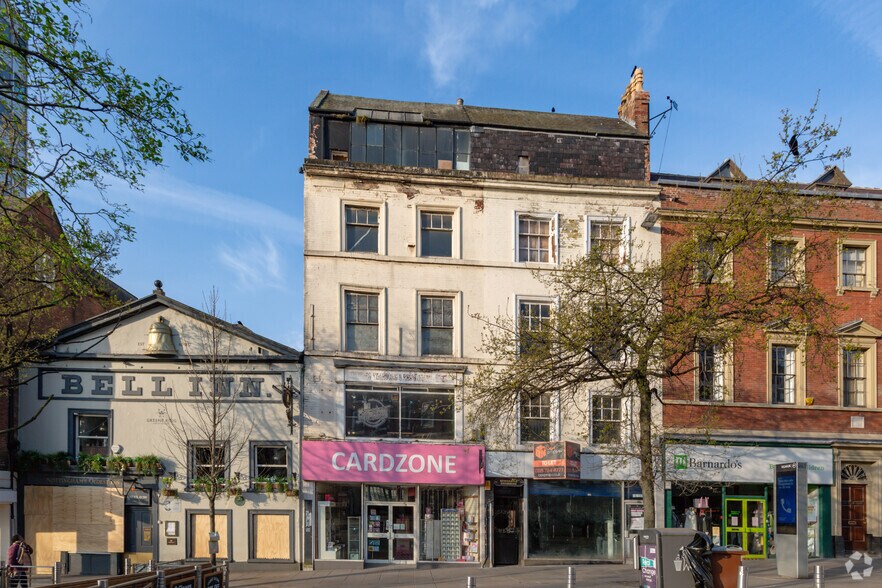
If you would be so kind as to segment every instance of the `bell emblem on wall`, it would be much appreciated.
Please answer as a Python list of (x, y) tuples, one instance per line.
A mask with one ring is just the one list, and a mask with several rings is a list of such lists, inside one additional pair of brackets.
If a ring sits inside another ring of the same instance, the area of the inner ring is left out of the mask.
[(174, 343), (172, 331), (167, 321), (161, 315), (157, 321), (151, 325), (148, 335), (147, 343), (145, 347), (145, 354), (157, 356), (168, 356), (177, 355), (177, 350)]

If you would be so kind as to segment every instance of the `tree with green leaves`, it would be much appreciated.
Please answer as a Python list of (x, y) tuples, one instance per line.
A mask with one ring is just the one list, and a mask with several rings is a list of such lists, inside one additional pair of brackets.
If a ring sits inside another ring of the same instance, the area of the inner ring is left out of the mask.
[[(848, 150), (831, 148), (838, 128), (819, 117), (814, 106), (804, 117), (782, 112), (781, 148), (766, 159), (760, 179), (731, 182), (722, 188), (708, 190), (687, 202), (662, 195), (661, 253), (636, 245), (629, 260), (601, 249), (563, 263), (558, 270), (537, 273), (537, 277), (557, 302), (550, 317), (535, 326), (521, 317), (480, 317), (486, 321), (483, 350), (490, 358), (467, 388), (475, 420), (490, 435), (516, 422), (517, 409), (549, 395), (562, 412), (562, 422), (574, 424), (563, 432), (561, 439), (586, 438), (587, 423), (595, 421), (612, 429), (594, 430), (587, 440), (614, 462), (634, 464), (642, 488), (647, 525), (657, 524), (655, 492), (664, 476), (663, 433), (660, 420), (666, 384), (697, 370), (696, 355), (705, 349), (730, 350), (734, 343), (774, 324), (804, 341), (823, 342), (832, 331), (833, 302), (810, 279), (811, 270), (830, 261), (829, 215), (835, 210), (827, 193), (801, 191), (795, 175), (813, 162), (831, 163), (848, 155)], [(603, 409), (622, 415), (618, 424), (604, 421)], [(806, 236), (799, 246), (776, 248), (775, 243), (792, 244), (797, 233)], [(775, 262), (775, 272), (768, 272), (770, 255), (785, 256)], [(726, 390), (712, 388), (710, 393), (725, 395)], [(725, 396), (706, 398), (711, 405)]]
[[(137, 189), (149, 168), (162, 165), (170, 150), (186, 161), (206, 161), (209, 152), (178, 103), (180, 88), (161, 77), (145, 81), (127, 72), (105, 53), (92, 48), (82, 35), (82, 23), (89, 13), (81, 0), (0, 0), (0, 321), (0, 374), (9, 377), (20, 363), (36, 359), (37, 348), (53, 336), (53, 312), (84, 297), (106, 298), (112, 290), (104, 277), (117, 273), (113, 260), (121, 243), (133, 239), (134, 229), (126, 222), (126, 203), (109, 201), (105, 191), (113, 181)], [(87, 190), (102, 195), (103, 205), (89, 210), (77, 206), (76, 194)]]

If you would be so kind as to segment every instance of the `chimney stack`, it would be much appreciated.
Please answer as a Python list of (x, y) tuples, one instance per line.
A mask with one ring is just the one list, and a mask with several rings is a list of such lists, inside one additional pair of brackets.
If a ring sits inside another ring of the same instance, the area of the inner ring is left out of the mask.
[(618, 112), (619, 118), (634, 127), (639, 131), (645, 134), (649, 135), (649, 110), (650, 94), (643, 89), (643, 69), (636, 66), (632, 72), (630, 81), (622, 97)]

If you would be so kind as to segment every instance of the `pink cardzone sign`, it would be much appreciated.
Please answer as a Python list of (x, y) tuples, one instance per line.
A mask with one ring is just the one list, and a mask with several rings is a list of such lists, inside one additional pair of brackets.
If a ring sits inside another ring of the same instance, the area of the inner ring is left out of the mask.
[(304, 480), (319, 481), (477, 485), (484, 484), (484, 447), (480, 445), (397, 443), (340, 441), (303, 441), (302, 446), (302, 476)]

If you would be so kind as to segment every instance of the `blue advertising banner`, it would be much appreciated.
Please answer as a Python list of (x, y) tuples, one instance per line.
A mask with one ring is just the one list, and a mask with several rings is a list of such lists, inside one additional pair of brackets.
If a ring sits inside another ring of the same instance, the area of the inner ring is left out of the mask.
[(795, 469), (784, 469), (780, 465), (776, 472), (776, 496), (775, 511), (777, 534), (796, 535), (797, 511), (797, 474)]

